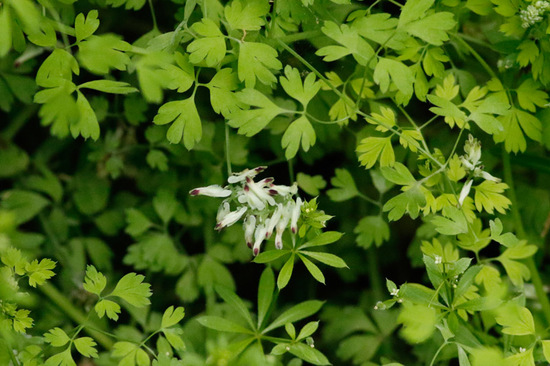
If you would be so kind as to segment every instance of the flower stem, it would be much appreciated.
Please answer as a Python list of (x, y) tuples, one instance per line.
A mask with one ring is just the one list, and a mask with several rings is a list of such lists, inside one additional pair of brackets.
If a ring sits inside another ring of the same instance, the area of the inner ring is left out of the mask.
[(230, 140), (229, 127), (226, 123), (225, 126), (225, 147), (226, 161), (228, 176), (229, 178), (232, 174), (232, 171), (230, 153)]
[[(509, 185), (508, 195), (512, 204), (511, 206), (512, 214), (514, 219), (515, 227), (518, 238), (522, 239), (526, 239), (526, 234), (518, 207), (510, 161), (510, 156), (503, 147), (502, 150), (502, 158), (505, 182)], [(531, 276), (531, 281), (535, 289), (536, 294), (541, 306), (547, 325), (550, 325), (550, 302), (546, 293), (543, 287), (543, 283), (533, 257), (529, 257), (526, 261), (526, 264), (529, 269)]]

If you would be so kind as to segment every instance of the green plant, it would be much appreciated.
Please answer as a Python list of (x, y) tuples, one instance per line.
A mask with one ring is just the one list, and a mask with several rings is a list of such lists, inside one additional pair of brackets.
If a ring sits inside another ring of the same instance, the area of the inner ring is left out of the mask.
[(545, 283), (550, 275), (545, 268), (550, 221), (549, 162), (550, 5), (547, 1), (509, 0), (378, 0), (369, 2), (345, 0), (170, 0), (0, 0), (0, 259), (0, 365), (72, 365), (87, 362), (99, 365), (290, 365), (311, 364), (513, 366), (550, 362), (550, 303)]

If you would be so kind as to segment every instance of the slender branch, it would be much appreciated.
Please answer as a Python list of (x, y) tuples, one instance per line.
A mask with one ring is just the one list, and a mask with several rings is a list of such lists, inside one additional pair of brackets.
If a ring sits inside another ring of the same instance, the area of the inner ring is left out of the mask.
[(34, 116), (38, 108), (36, 104), (31, 105), (27, 106), (20, 111), (15, 117), (11, 119), (11, 121), (8, 125), (0, 134), (0, 138), (10, 141), (14, 138), (19, 131), (28, 121), (32, 116)]
[(153, 24), (153, 28), (156, 30), (158, 30), (158, 27), (155, 12), (154, 7), (152, 1), (153, 0), (148, 0), (148, 3), (150, 8)]
[(229, 128), (228, 124), (225, 124), (225, 150), (227, 169), (228, 177), (232, 176), (232, 171), (230, 153), (230, 139)]
[(278, 41), (282, 41), (286, 44), (288, 44), (303, 40), (308, 40), (317, 37), (322, 36), (323, 34), (321, 30), (316, 30), (312, 31), (309, 31), (282, 36), (277, 38)]
[(469, 52), (480, 64), (488, 73), (491, 77), (499, 79), (498, 78), (498, 77), (491, 67), (488, 64), (479, 54), (475, 49), (468, 44), (464, 39), (456, 35), (452, 35), (457, 41), (457, 42), (469, 51)]

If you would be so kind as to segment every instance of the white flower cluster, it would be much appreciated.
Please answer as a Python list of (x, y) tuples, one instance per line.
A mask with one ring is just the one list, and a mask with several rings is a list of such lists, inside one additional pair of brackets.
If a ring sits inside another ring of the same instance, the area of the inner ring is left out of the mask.
[(533, 25), (543, 20), (542, 16), (550, 7), (550, 2), (546, 1), (539, 0), (533, 3), (535, 4), (530, 5), (525, 9), (520, 11), (520, 18), (522, 21), (522, 28), (528, 28)]
[(194, 189), (189, 192), (192, 196), (201, 195), (226, 198), (218, 208), (216, 230), (221, 230), (234, 224), (244, 217), (243, 225), (245, 241), (252, 250), (254, 255), (258, 255), (263, 241), (269, 239), (275, 230), (275, 247), (281, 250), (283, 246), (282, 237), (284, 232), (289, 225), (293, 235), (297, 232), (297, 223), (301, 213), (302, 199), (294, 196), (298, 193), (296, 184), (289, 186), (273, 184), (275, 178), (265, 178), (257, 182), (254, 181), (254, 177), (266, 169), (265, 165), (250, 170), (246, 169), (239, 173), (235, 173), (228, 178), (229, 185), (222, 187), (218, 185), (213, 185)]
[[(500, 182), (500, 179), (483, 170), (485, 168), (481, 164), (481, 143), (470, 134), (464, 146), (464, 150), (466, 154), (460, 157), (462, 164), (466, 170), (468, 172), (472, 173), (473, 177), (480, 177), (486, 180), (490, 180), (496, 182)], [(461, 206), (470, 191), (474, 179), (469, 179), (463, 187), (459, 197), (459, 203)]]

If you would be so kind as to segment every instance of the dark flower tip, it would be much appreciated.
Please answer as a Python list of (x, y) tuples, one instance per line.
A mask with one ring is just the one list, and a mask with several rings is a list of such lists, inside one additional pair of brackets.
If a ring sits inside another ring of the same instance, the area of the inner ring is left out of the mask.
[(253, 251), (254, 256), (257, 256), (259, 253), (259, 248), (254, 248)]
[(274, 189), (270, 189), (269, 188), (268, 193), (273, 196), (278, 194), (278, 192)]
[(190, 195), (195, 196), (199, 195), (200, 191), (199, 189), (194, 189), (190, 191)]
[(247, 242), (248, 249), (249, 247), (251, 250), (252, 246), (252, 243), (251, 242)]

